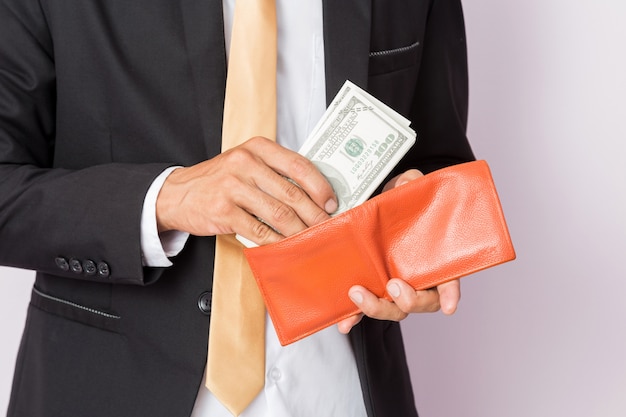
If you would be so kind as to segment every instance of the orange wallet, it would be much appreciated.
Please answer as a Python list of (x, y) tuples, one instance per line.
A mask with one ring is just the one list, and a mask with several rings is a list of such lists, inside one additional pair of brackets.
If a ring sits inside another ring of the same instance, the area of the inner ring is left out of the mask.
[(390, 298), (386, 291), (386, 283), (391, 277), (404, 279), (416, 289), (426, 289), (514, 259), (515, 253), (488, 165), (485, 161), (474, 161), (440, 169), (377, 196), (354, 208), (276, 243), (244, 250), (282, 345), (287, 345), (360, 312), (348, 296), (348, 289), (355, 284), (362, 285), (380, 297)]

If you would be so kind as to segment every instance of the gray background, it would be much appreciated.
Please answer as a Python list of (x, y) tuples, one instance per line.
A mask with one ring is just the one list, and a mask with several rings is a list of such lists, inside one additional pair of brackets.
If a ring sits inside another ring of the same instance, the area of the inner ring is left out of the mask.
[[(421, 417), (555, 417), (621, 417), (626, 415), (626, 302), (626, 166), (626, 3), (622, 0), (569, 1), (565, 0), (466, 0), (464, 4), (468, 37), (470, 72), (470, 117), (469, 134), (477, 157), (489, 161), (519, 259), (463, 279), (463, 296), (459, 311), (452, 318), (437, 314), (412, 316), (402, 323)], [(13, 365), (22, 329), (33, 273), (0, 267), (0, 413), (7, 408)]]

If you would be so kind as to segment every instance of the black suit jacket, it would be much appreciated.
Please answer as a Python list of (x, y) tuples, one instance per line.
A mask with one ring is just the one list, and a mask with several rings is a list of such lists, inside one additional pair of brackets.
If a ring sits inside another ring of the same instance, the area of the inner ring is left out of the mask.
[[(209, 318), (198, 307), (199, 300), (210, 296), (214, 238), (191, 238), (171, 268), (143, 268), (140, 247), (140, 212), (147, 187), (164, 168), (175, 164), (190, 165), (219, 154), (226, 71), (221, 0), (1, 0), (0, 9), (0, 264), (38, 271), (17, 364), (8, 415), (24, 417), (90, 416), (155, 417), (189, 416), (205, 366)], [(345, 79), (350, 79), (411, 119), (419, 137), (416, 145), (391, 175), (413, 167), (426, 172), (474, 158), (465, 136), (467, 108), (467, 68), (463, 21), (460, 0), (329, 0), (324, 2), (327, 97), (330, 101)], [(350, 333), (369, 416), (416, 416), (399, 324), (366, 319)]]

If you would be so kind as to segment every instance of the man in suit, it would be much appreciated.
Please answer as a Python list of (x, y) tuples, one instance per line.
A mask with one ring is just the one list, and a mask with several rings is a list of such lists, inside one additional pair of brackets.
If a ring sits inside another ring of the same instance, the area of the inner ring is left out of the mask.
[[(15, 373), (8, 416), (184, 416), (223, 415), (219, 405), (202, 386), (207, 347), (215, 234), (238, 232), (261, 245), (282, 238), (250, 216), (270, 217), (266, 204), (286, 213), (281, 228), (287, 236), (324, 219), (336, 208), (333, 191), (321, 175), (293, 152), (346, 78), (350, 79), (410, 119), (420, 139), (387, 179), (388, 188), (442, 167), (474, 159), (465, 134), (467, 111), (467, 71), (464, 27), (460, 0), (358, 0), (294, 2), (278, 1), (279, 48), (278, 145), (257, 137), (222, 155), (220, 145), (231, 1), (213, 0), (58, 1), (38, 0), (2, 0), (0, 12), (0, 264), (38, 271)], [(268, 347), (268, 386), (242, 415), (329, 415), (408, 416), (417, 415), (398, 322), (410, 313), (442, 309), (452, 314), (460, 297), (458, 281), (418, 293), (398, 279), (390, 281), (394, 303), (382, 301), (362, 287), (353, 288), (349, 295), (365, 314), (344, 320), (337, 329), (328, 329), (285, 349)], [(276, 172), (295, 178), (307, 193), (293, 195)], [(303, 46), (313, 59), (311, 66), (292, 56)], [(298, 75), (303, 68), (310, 70), (304, 89)], [(302, 42), (289, 45), (304, 31)]]

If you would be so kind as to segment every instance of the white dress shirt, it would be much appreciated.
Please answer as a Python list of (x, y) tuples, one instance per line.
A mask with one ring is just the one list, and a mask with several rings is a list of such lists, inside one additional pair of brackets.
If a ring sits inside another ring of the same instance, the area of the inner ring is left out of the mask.
[[(266, 327), (266, 385), (240, 417), (299, 417), (318, 416), (365, 417), (366, 413), (354, 356), (348, 339), (333, 326), (285, 347), (280, 345), (268, 316)], [(321, 0), (277, 0), (278, 39), (277, 92), (277, 143), (297, 151), (325, 110), (325, 86), (322, 7)], [(168, 258), (176, 255), (183, 247), (188, 235), (175, 231), (159, 237), (156, 226), (155, 204), (158, 192), (171, 168), (156, 179), (146, 197), (142, 222), (142, 248), (145, 265), (166, 267), (172, 265)], [(231, 417), (230, 412), (201, 384), (192, 417)], [(226, 44), (228, 51), (235, 0), (223, 0)]]

